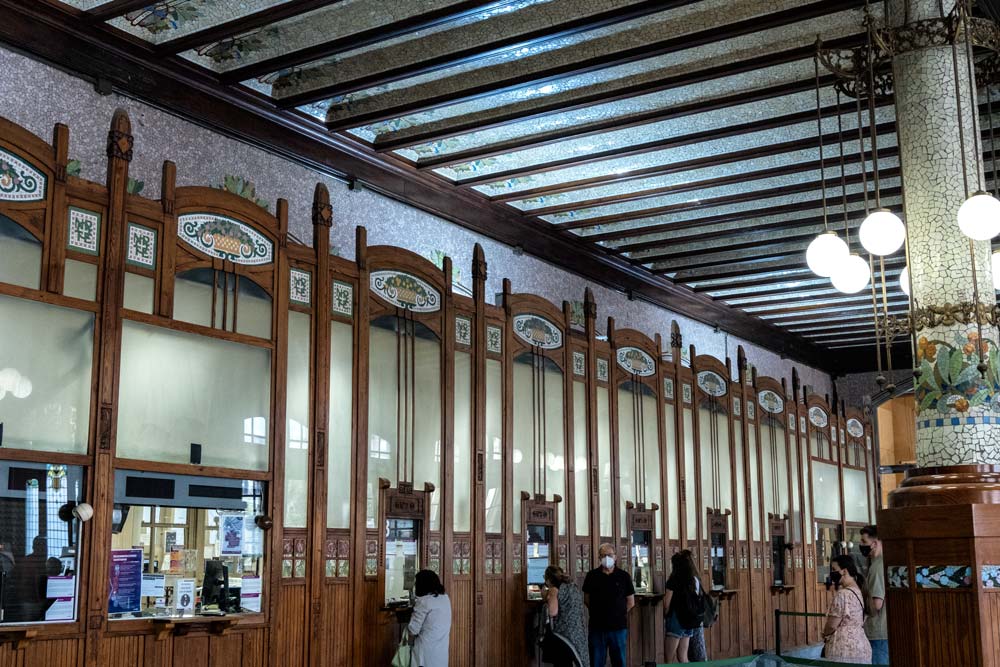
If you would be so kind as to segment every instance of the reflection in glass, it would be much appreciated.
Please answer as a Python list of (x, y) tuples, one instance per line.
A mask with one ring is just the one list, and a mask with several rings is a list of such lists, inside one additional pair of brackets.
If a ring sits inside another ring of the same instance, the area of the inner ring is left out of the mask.
[(817, 520), (815, 524), (816, 536), (816, 548), (817, 560), (816, 565), (817, 579), (818, 583), (827, 583), (830, 572), (830, 563), (833, 558), (843, 552), (841, 544), (843, 537), (841, 526), (838, 522), (833, 522)]
[(386, 519), (385, 562), (385, 604), (412, 603), (414, 596), (414, 580), (416, 573), (420, 568), (420, 521), (415, 519), (390, 518)]
[(652, 570), (650, 556), (652, 537), (651, 531), (643, 530), (633, 530), (631, 536), (632, 540), (631, 547), (632, 551), (630, 555), (633, 569), (632, 575), (634, 587), (637, 593), (648, 593), (652, 592), (651, 574)]
[[(711, 581), (713, 590), (722, 590), (726, 589), (727, 560), (728, 556), (727, 552), (728, 546), (726, 530), (716, 530), (712, 529), (710, 533), (711, 567)], [(718, 520), (726, 521), (726, 517), (718, 517)]]
[(527, 525), (526, 555), (528, 599), (541, 599), (541, 587), (544, 583), (544, 571), (551, 563), (552, 539), (553, 539), (552, 526), (544, 525)]

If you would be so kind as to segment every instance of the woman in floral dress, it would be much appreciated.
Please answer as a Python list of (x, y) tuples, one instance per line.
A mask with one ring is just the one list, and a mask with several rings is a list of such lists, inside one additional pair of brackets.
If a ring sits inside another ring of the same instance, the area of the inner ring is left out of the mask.
[(823, 634), (825, 642), (823, 656), (827, 659), (840, 662), (859, 664), (871, 664), (872, 655), (871, 647), (864, 630), (864, 620), (867, 613), (867, 602), (868, 596), (863, 575), (859, 573), (854, 559), (848, 555), (841, 555), (834, 558), (831, 564), (831, 579), (838, 588), (827, 615)]

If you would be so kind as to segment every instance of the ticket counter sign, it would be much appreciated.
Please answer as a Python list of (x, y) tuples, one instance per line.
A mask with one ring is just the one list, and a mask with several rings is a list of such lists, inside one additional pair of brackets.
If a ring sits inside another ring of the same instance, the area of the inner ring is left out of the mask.
[(143, 551), (139, 549), (125, 549), (123, 550), (112, 550), (109, 568), (109, 583), (108, 614), (115, 614), (139, 612), (141, 608), (142, 574)]

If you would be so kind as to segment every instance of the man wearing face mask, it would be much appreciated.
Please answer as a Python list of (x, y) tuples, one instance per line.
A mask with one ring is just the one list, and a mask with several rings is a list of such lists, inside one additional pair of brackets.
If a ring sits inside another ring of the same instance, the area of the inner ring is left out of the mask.
[(889, 665), (887, 629), (887, 620), (884, 607), (885, 589), (885, 570), (882, 555), (882, 544), (878, 537), (876, 526), (867, 526), (861, 529), (860, 548), (861, 554), (868, 559), (869, 566), (867, 578), (870, 598), (869, 602), (870, 614), (865, 621), (865, 631), (872, 648), (872, 663), (876, 665)]
[(583, 585), (584, 601), (589, 611), (589, 634), (588, 638), (591, 666), (604, 667), (610, 653), (612, 667), (624, 667), (626, 658), (627, 634), (627, 614), (635, 605), (635, 592), (631, 578), (626, 572), (616, 567), (615, 548), (609, 543), (600, 544), (598, 555), (600, 566), (588, 572)]

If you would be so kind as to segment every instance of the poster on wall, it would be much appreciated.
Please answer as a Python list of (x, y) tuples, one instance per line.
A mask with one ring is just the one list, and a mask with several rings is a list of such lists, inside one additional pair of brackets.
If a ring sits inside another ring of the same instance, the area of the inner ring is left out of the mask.
[(250, 611), (257, 612), (261, 612), (261, 593), (262, 589), (261, 578), (258, 576), (248, 576), (244, 575), (241, 580), (240, 603), (242, 608)]
[(240, 556), (242, 553), (242, 547), (244, 516), (241, 514), (230, 514), (221, 516), (221, 554), (224, 556)]
[(142, 565), (143, 555), (142, 549), (124, 549), (122, 550), (112, 550), (109, 568), (109, 587), (108, 614), (139, 612), (141, 608)]

